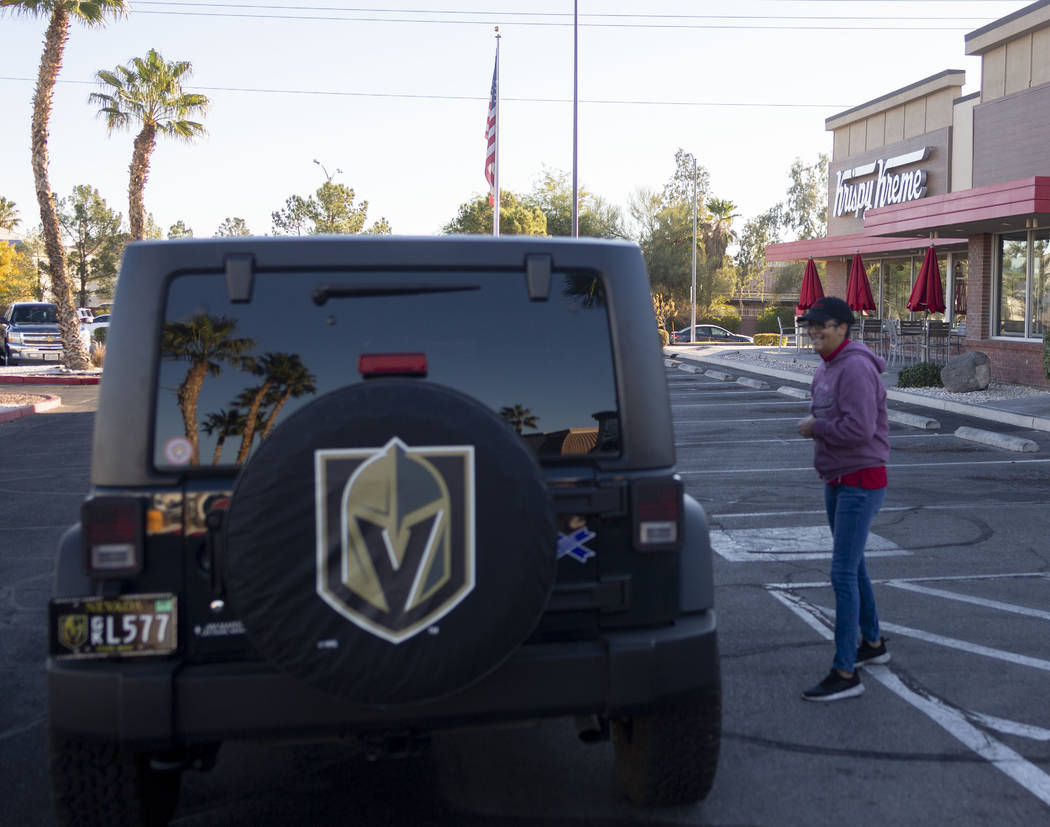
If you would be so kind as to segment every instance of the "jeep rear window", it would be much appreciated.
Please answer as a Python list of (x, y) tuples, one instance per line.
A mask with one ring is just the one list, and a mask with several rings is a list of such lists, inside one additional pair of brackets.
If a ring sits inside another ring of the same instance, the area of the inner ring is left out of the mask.
[[(549, 300), (530, 301), (523, 272), (397, 272), (256, 272), (250, 302), (230, 302), (223, 273), (179, 275), (169, 282), (156, 404), (154, 465), (161, 469), (236, 465), (246, 460), (277, 425), (310, 401), (341, 387), (366, 380), (358, 371), (359, 355), (421, 352), (426, 358), (428, 380), (471, 395), (507, 421), (540, 457), (616, 456), (620, 453), (617, 399), (605, 293), (598, 276), (553, 273)], [(251, 445), (243, 446), (247, 413), (257, 399), (260, 405)], [(315, 290), (328, 296), (322, 304), (314, 300)]]

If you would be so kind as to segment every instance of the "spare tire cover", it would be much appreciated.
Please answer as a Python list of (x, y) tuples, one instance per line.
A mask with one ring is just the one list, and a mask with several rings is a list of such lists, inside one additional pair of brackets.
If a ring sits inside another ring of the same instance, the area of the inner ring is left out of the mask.
[(318, 688), (363, 704), (388, 705), (432, 699), (459, 689), (494, 669), (530, 635), (546, 605), (555, 576), (557, 535), (550, 498), (540, 466), (510, 426), (478, 402), (452, 389), (416, 380), (376, 379), (332, 392), (295, 413), (273, 431), (242, 470), (235, 485), (225, 523), (224, 567), (229, 599), (258, 651), (277, 667)]

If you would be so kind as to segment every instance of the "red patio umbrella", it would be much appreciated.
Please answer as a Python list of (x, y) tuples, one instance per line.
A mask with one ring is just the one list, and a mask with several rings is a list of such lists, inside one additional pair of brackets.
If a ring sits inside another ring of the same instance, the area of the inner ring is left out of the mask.
[(801, 287), (800, 298), (796, 311), (796, 316), (801, 316), (815, 303), (817, 299), (822, 298), (824, 294), (814, 261), (811, 257), (807, 262)]
[(909, 309), (916, 312), (923, 311), (934, 313), (942, 313), (946, 308), (943, 296), (943, 290), (939, 268), (935, 251), (932, 246), (927, 249), (923, 263), (907, 303)]
[(850, 308), (855, 311), (873, 311), (877, 309), (871, 290), (870, 284), (859, 251), (854, 256), (848, 278), (846, 301)]

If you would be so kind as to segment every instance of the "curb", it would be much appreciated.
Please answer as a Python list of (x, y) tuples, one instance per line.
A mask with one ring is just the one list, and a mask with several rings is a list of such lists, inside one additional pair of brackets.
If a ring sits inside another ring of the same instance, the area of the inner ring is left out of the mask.
[(66, 377), (50, 375), (35, 376), (31, 375), (0, 375), (0, 384), (24, 384), (47, 385), (97, 385), (100, 381), (100, 376), (74, 376)]
[[(984, 420), (1035, 430), (1050, 432), (1050, 418), (1014, 413), (951, 401), (935, 399), (892, 389), (887, 389), (887, 397), (892, 400), (910, 405), (961, 414)], [(808, 386), (812, 379), (811, 375), (762, 366), (760, 369), (752, 366), (745, 367), (735, 360), (728, 360), (710, 356), (698, 357), (677, 352), (676, 357), (680, 360), (686, 360), (728, 368), (741, 373), (752, 373), (771, 376), (782, 379), (804, 383)]]
[(888, 410), (888, 419), (889, 421), (920, 429), (938, 429), (942, 426), (938, 420), (923, 416), (900, 411)]
[(1011, 435), (1007, 435), (961, 425), (953, 434), (958, 438), (975, 442), (1002, 449), (1018, 452), (1035, 452), (1039, 450), (1038, 444), (1031, 440)]
[(6, 410), (0, 410), (0, 423), (4, 423), (22, 418), (33, 414), (51, 410), (58, 407), (62, 404), (60, 396), (45, 395), (42, 401), (29, 405), (11, 408)]

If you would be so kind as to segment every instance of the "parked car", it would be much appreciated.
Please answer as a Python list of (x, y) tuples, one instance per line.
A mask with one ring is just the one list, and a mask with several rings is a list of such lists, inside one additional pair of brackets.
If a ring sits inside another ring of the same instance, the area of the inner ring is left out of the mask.
[[(753, 338), (745, 335), (733, 333), (724, 328), (717, 325), (706, 324), (696, 326), (695, 342), (716, 343), (753, 343)], [(674, 344), (690, 343), (689, 332), (690, 328), (686, 327), (675, 332), (673, 342)]]
[(94, 318), (93, 311), (89, 308), (81, 307), (76, 309), (78, 319), (81, 324), (90, 324)]

